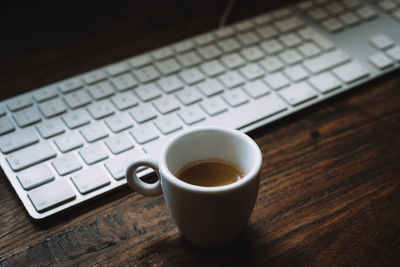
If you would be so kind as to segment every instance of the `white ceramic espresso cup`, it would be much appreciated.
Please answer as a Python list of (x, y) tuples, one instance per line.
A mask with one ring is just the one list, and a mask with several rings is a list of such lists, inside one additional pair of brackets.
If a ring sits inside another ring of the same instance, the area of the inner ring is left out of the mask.
[[(257, 197), (262, 161), (262, 154), (256, 143), (245, 134), (233, 129), (222, 127), (199, 127), (187, 130), (169, 139), (162, 149), (158, 160), (151, 158), (142, 159), (133, 161), (127, 168), (126, 173), (127, 182), (132, 189), (144, 195), (153, 196), (163, 193), (169, 211), (183, 236), (192, 244), (201, 248), (217, 248), (222, 247), (234, 241), (240, 234), (247, 223), (252, 211)], [(213, 187), (206, 187), (189, 184), (179, 179), (175, 176), (182, 167), (189, 163), (201, 160), (209, 160), (211, 159), (219, 159), (227, 161), (237, 166), (242, 170), (244, 177), (231, 184)], [(157, 182), (150, 184), (144, 182), (136, 176), (136, 169), (143, 166), (147, 166), (154, 169), (159, 178)]]

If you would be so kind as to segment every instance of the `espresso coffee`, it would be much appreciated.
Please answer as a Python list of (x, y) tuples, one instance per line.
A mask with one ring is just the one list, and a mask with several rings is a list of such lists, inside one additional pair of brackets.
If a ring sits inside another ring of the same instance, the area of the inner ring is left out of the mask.
[(186, 165), (178, 172), (177, 177), (181, 180), (187, 183), (199, 186), (210, 187), (221, 186), (230, 184), (238, 181), (244, 176), (242, 171), (236, 166), (226, 161), (220, 160), (203, 160), (190, 163)]

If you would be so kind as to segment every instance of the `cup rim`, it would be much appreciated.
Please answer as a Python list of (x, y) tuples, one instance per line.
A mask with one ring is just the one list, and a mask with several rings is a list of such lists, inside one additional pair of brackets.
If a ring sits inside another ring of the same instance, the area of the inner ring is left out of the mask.
[[(254, 140), (247, 135), (235, 129), (221, 126), (198, 126), (184, 131), (169, 139), (163, 147), (160, 154), (159, 169), (161, 176), (164, 176), (168, 181), (181, 188), (189, 191), (203, 193), (219, 193), (224, 192), (231, 191), (243, 186), (253, 180), (257, 175), (261, 169), (262, 161), (262, 154), (258, 146)], [(238, 137), (247, 141), (247, 143), (255, 153), (255, 158), (253, 164), (250, 171), (242, 178), (238, 181), (227, 185), (211, 187), (200, 186), (191, 184), (183, 181), (177, 178), (169, 169), (166, 162), (166, 154), (171, 146), (179, 139), (185, 136), (201, 131), (211, 131), (215, 131), (224, 132)]]

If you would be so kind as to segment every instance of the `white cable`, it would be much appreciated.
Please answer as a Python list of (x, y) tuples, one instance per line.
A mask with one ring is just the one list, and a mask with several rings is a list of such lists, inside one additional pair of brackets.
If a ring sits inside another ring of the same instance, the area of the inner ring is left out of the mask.
[(220, 19), (219, 26), (221, 28), (225, 26), (227, 19), (233, 8), (233, 7), (235, 0), (229, 0), (228, 4), (222, 15)]

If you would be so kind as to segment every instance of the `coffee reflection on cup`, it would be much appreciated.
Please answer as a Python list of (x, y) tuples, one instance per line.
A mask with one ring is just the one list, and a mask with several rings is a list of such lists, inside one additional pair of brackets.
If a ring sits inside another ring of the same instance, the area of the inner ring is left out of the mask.
[[(129, 186), (134, 190), (144, 195), (153, 196), (163, 193), (169, 211), (183, 236), (191, 243), (197, 247), (210, 249), (222, 247), (236, 240), (247, 223), (255, 204), (258, 191), (262, 158), (261, 151), (255, 142), (248, 136), (236, 130), (228, 128), (215, 126), (193, 128), (185, 131), (169, 139), (161, 150), (159, 159), (150, 158), (135, 160), (127, 167), (126, 176)], [(153, 184), (148, 184), (136, 177), (136, 170), (144, 165), (154, 169), (159, 179)]]

